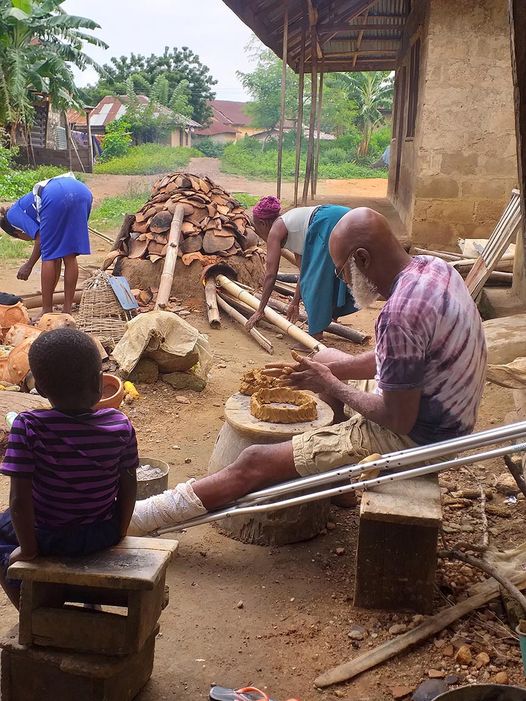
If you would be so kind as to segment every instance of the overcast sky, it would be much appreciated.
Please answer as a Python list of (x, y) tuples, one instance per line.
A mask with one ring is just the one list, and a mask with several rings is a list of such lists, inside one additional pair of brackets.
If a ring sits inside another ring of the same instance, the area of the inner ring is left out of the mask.
[[(133, 52), (148, 55), (152, 53), (162, 53), (165, 46), (176, 47), (187, 46), (196, 53), (218, 81), (215, 90), (219, 99), (244, 100), (249, 98), (235, 75), (236, 70), (247, 71), (252, 66), (244, 50), (251, 37), (251, 32), (231, 11), (221, 0), (89, 0), (65, 0), (63, 7), (68, 13), (90, 17), (102, 26), (97, 35), (109, 45), (108, 51), (89, 46), (87, 53), (101, 64), (108, 62), (112, 56), (128, 55)], [(95, 82), (98, 76), (92, 68), (78, 76), (78, 84), (83, 85)]]

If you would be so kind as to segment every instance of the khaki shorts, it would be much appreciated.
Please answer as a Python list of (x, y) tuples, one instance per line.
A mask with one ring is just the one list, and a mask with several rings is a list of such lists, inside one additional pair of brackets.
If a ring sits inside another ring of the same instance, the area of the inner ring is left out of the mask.
[[(303, 476), (320, 473), (348, 464), (354, 463), (374, 453), (382, 454), (414, 447), (415, 443), (407, 436), (401, 436), (366, 419), (359, 414), (355, 414), (348, 421), (330, 426), (312, 430), (298, 436), (294, 436), (292, 440), (294, 463), (296, 471)], [(372, 380), (360, 383), (359, 388), (363, 391), (374, 391), (375, 384)]]

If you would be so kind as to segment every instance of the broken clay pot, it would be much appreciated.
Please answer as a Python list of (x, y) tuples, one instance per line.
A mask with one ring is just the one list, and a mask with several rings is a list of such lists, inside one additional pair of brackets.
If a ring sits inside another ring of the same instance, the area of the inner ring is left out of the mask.
[(30, 321), (28, 311), (21, 301), (13, 305), (0, 305), (0, 325), (2, 336), (15, 324), (20, 323), (29, 324)]
[(44, 314), (39, 320), (36, 325), (41, 331), (49, 331), (54, 329), (67, 327), (72, 328), (76, 328), (76, 321), (72, 316), (68, 314), (52, 312)]
[(22, 323), (17, 323), (10, 328), (5, 335), (5, 344), (16, 347), (28, 338), (36, 338), (41, 332), (41, 330), (33, 326)]
[(9, 378), (12, 383), (20, 385), (25, 379), (29, 371), (29, 361), (28, 357), (29, 349), (36, 337), (28, 337), (9, 353), (7, 366), (8, 368)]

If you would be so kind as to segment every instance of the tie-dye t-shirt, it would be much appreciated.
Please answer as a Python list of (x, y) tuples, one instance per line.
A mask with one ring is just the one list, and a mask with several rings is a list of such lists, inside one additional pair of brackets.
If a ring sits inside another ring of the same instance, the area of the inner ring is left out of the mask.
[(463, 280), (456, 270), (440, 259), (427, 256), (416, 256), (395, 280), (391, 293), (377, 320), (376, 327), (376, 347), (377, 381), (380, 392), (420, 388), (422, 392), (418, 416), (410, 437), (418, 444), (426, 444), (465, 435), (473, 430), (484, 386), (486, 367), (486, 343), (480, 316)]

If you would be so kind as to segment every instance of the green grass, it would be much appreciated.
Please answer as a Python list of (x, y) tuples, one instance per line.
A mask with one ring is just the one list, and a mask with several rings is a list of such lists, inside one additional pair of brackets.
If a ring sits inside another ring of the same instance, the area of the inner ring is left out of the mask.
[(231, 195), (245, 208), (253, 207), (258, 201), (259, 197), (243, 192), (235, 192)]
[(9, 235), (1, 233), (0, 236), (0, 260), (6, 261), (9, 260), (18, 260), (26, 258), (30, 255), (33, 246), (32, 242), (22, 241), (9, 236)]
[(202, 156), (201, 152), (193, 148), (183, 147), (174, 148), (157, 144), (146, 144), (139, 146), (131, 147), (128, 153), (124, 156), (112, 159), (106, 162), (100, 162), (95, 165), (94, 172), (98, 174), (145, 175), (171, 172), (188, 165), (189, 160), (193, 157), (198, 157)]
[(41, 166), (35, 169), (9, 169), (8, 171), (0, 173), (0, 201), (14, 201), (31, 191), (37, 182), (65, 173), (65, 169), (54, 166)]
[(93, 209), (90, 218), (90, 224), (93, 228), (101, 230), (110, 230), (119, 228), (126, 213), (134, 213), (141, 208), (150, 197), (150, 192), (131, 192), (126, 195), (109, 197), (104, 199), (98, 206)]

